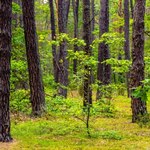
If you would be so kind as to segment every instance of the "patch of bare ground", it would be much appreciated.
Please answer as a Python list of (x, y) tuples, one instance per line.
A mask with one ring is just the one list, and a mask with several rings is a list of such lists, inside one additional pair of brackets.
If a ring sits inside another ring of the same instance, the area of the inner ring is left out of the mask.
[(17, 143), (17, 141), (13, 140), (13, 142), (4, 143), (0, 142), (0, 150), (15, 150), (15, 146)]

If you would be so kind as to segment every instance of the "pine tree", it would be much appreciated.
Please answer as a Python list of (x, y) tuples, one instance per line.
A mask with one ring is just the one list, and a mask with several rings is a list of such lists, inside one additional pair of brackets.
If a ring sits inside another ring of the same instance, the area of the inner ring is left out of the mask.
[(10, 114), (9, 109), (10, 91), (10, 67), (11, 49), (11, 24), (12, 6), (12, 0), (0, 0), (0, 142), (10, 142), (12, 139), (10, 133)]
[[(130, 81), (132, 93), (135, 89), (140, 86), (143, 86), (141, 81), (145, 80), (144, 79), (144, 40), (144, 24), (145, 6), (145, 0), (136, 0), (134, 9), (133, 26), (133, 33), (132, 38), (133, 42), (132, 57), (132, 61), (131, 76)], [(131, 99), (132, 97), (131, 105), (132, 103), (132, 122), (135, 122), (140, 119), (140, 115), (144, 115), (147, 111), (146, 104), (146, 102), (140, 98), (137, 98), (132, 96)]]
[(26, 45), (26, 51), (28, 64), (29, 76), (30, 92), (30, 96), (32, 107), (32, 114), (36, 116), (37, 115), (41, 115), (44, 110), (45, 104), (45, 98), (43, 85), (42, 81), (42, 77), (40, 65), (40, 61), (37, 42), (36, 28), (35, 24), (34, 7), (34, 0), (29, 0), (31, 1), (25, 0), (22, 1), (23, 11), (23, 15), (24, 29)]

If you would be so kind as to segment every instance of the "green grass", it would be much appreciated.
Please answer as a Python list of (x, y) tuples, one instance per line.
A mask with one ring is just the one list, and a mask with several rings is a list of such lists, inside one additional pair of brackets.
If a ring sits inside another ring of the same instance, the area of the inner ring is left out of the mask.
[[(45, 115), (41, 118), (35, 119), (28, 117), (24, 116), (16, 117), (12, 116), (12, 135), (14, 139), (14, 143), (10, 144), (8, 149), (13, 150), (21, 150), (19, 149), (28, 150), (87, 150), (145, 150), (150, 149), (150, 129), (143, 127), (142, 128), (137, 124), (131, 123), (131, 116), (130, 99), (123, 97), (117, 97), (112, 100), (117, 110), (117, 112), (114, 117), (98, 116), (92, 116), (90, 120), (90, 124), (91, 128), (90, 130), (91, 134), (91, 138), (88, 137), (86, 133), (85, 124), (80, 120), (76, 118), (71, 115), (60, 115), (54, 116), (54, 113)], [(5, 149), (6, 146), (2, 146), (2, 150)]]

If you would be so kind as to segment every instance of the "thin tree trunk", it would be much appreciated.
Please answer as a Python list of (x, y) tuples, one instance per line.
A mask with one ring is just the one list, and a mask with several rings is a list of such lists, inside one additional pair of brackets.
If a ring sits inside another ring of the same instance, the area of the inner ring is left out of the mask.
[(10, 91), (10, 67), (11, 49), (11, 24), (12, 6), (12, 0), (0, 0), (0, 142), (10, 142), (12, 139), (10, 133), (10, 114), (9, 109)]
[[(145, 0), (136, 0), (135, 4), (133, 22), (133, 42), (132, 59), (131, 77), (130, 82), (132, 91), (133, 93), (134, 89), (138, 87), (138, 86), (142, 86), (142, 85), (141, 81), (144, 80), (144, 24), (145, 6)], [(135, 122), (139, 120), (140, 118), (139, 114), (140, 115), (145, 115), (143, 114), (147, 113), (146, 102), (141, 100), (141, 98), (136, 98), (132, 96), (131, 98), (132, 100), (131, 104), (132, 108), (132, 122)]]
[[(91, 27), (90, 10), (90, 0), (83, 0), (83, 38), (86, 44), (85, 48), (84, 46), (84, 50), (86, 54), (86, 55), (91, 56), (91, 46), (90, 48), (91, 42), (91, 38), (92, 36), (91, 31)], [(91, 67), (87, 65), (85, 65), (84, 83), (84, 106), (91, 104), (92, 104), (92, 97), (91, 80)]]
[[(51, 30), (52, 40), (54, 40), (55, 42), (56, 38), (56, 32), (55, 21), (54, 6), (53, 0), (49, 0), (50, 12), (50, 16), (51, 26)], [(52, 49), (53, 59), (53, 63), (54, 77), (56, 83), (58, 83), (58, 60), (57, 56), (56, 45), (52, 45)]]
[[(21, 13), (19, 16), (19, 23), (20, 27), (23, 27), (23, 15)], [(18, 5), (19, 3), (21, 10), (22, 8), (22, 1), (20, 0), (18, 0)]]
[[(68, 79), (68, 68), (67, 51), (67, 43), (64, 39), (60, 44), (59, 55), (59, 62), (58, 77), (58, 81), (60, 85), (59, 86), (58, 93), (60, 96), (67, 97), (67, 93)], [(70, 0), (58, 0), (58, 26), (60, 35), (62, 33), (67, 33), (67, 28), (68, 16), (70, 4)]]
[(23, 9), (23, 14), (24, 28), (26, 45), (26, 49), (28, 65), (29, 75), (30, 93), (31, 102), (32, 106), (32, 114), (36, 116), (41, 115), (44, 110), (45, 104), (45, 98), (41, 72), (39, 55), (37, 41), (36, 28), (35, 24), (34, 9), (34, 0), (29, 0), (31, 1), (25, 0), (22, 1)]
[[(103, 63), (102, 62), (110, 58), (110, 54), (108, 45), (104, 42), (103, 42), (99, 44), (98, 59), (98, 63), (99, 61), (98, 65), (97, 76), (97, 80), (99, 81), (99, 85), (106, 85), (110, 83), (111, 77), (111, 66), (107, 64)], [(100, 0), (101, 5), (100, 18), (100, 38), (105, 32), (106, 34), (109, 30), (109, 0)], [(102, 95), (102, 94), (98, 88), (97, 93), (97, 99), (100, 99)]]
[[(78, 38), (78, 16), (79, 4), (79, 0), (72, 0), (73, 11), (74, 17), (74, 38)], [(73, 73), (76, 74), (77, 72), (77, 59), (74, 59), (73, 62)], [(74, 48), (74, 52), (77, 52), (79, 49), (77, 45), (75, 43)]]
[[(95, 27), (95, 0), (91, 0), (91, 28), (92, 32), (94, 31)], [(92, 42), (94, 39), (94, 35), (92, 34)]]
[[(125, 19), (124, 28), (124, 33), (125, 41), (124, 46), (125, 58), (126, 60), (130, 60), (130, 48), (129, 44), (130, 46), (129, 41), (129, 21), (130, 17), (129, 10), (129, 0), (124, 0), (124, 21)], [(126, 79), (127, 89), (127, 93), (128, 97), (130, 97), (129, 82), (130, 74), (128, 71), (126, 74)]]
[(133, 19), (133, 10), (134, 12), (133, 7), (133, 0), (130, 0), (130, 4), (131, 12), (131, 16)]

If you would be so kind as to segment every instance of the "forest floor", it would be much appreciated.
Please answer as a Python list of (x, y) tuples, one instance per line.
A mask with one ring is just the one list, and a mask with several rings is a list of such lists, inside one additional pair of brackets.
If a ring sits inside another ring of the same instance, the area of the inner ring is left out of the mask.
[(51, 115), (46, 115), (40, 118), (35, 119), (21, 115), (17, 117), (12, 115), (12, 137), (14, 138), (14, 142), (8, 144), (4, 144), (0, 143), (0, 150), (150, 150), (150, 124), (146, 126), (143, 126), (135, 123), (131, 123), (131, 114), (130, 99), (120, 96), (113, 99), (113, 103), (117, 110), (116, 114), (112, 117), (96, 116), (92, 116), (90, 120), (90, 127), (91, 137), (88, 137), (86, 133), (85, 124), (80, 120), (75, 117), (62, 115), (57, 116)]

